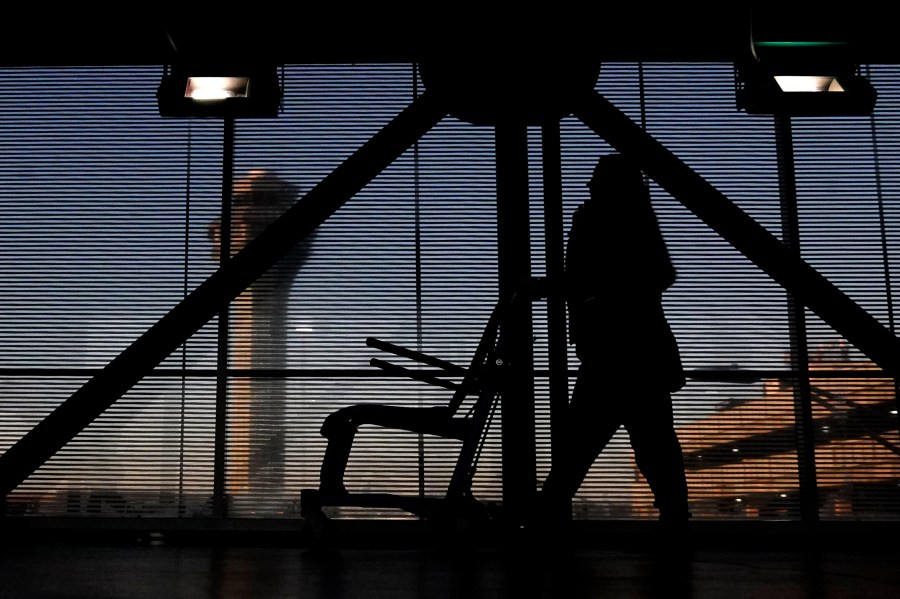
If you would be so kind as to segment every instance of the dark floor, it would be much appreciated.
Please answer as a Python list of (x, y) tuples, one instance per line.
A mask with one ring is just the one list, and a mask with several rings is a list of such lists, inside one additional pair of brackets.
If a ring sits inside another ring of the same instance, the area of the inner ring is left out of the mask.
[(344, 533), (334, 552), (311, 551), (298, 529), (275, 532), (255, 522), (255, 528), (208, 531), (176, 530), (154, 531), (152, 527), (81, 526), (64, 528), (10, 526), (6, 522), (0, 556), (0, 597), (187, 598), (376, 598), (589, 597), (687, 597), (725, 599), (755, 598), (780, 599), (818, 597), (839, 598), (900, 598), (900, 551), (894, 526), (819, 531), (815, 534), (746, 527), (736, 529), (695, 527), (693, 550), (659, 554), (646, 547), (652, 537), (644, 530), (628, 527), (598, 526), (579, 532), (568, 545), (545, 546), (526, 536), (505, 536), (498, 542), (466, 541), (451, 545), (426, 542), (408, 527), (383, 524)]

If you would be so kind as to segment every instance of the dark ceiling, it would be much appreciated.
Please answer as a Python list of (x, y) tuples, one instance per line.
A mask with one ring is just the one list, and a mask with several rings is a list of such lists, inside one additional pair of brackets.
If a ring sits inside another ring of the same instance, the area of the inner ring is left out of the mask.
[(576, 14), (538, 13), (521, 9), (522, 14), (470, 15), (443, 5), (427, 5), (432, 14), (422, 15), (409, 7), (392, 15), (383, 10), (362, 14), (338, 3), (306, 13), (283, 8), (214, 17), (212, 28), (197, 16), (157, 17), (158, 7), (140, 17), (123, 17), (104, 13), (90, 14), (82, 10), (64, 14), (55, 8), (52, 23), (40, 9), (23, 9), (15, 19), (8, 19), (0, 45), (0, 64), (7, 66), (47, 66), (123, 64), (171, 64), (177, 56), (267, 58), (283, 64), (320, 63), (415, 62), (436, 54), (538, 58), (578, 55), (601, 61), (736, 61), (746, 56), (751, 46), (751, 32), (782, 38), (835, 39), (851, 42), (859, 63), (900, 63), (893, 17), (883, 10), (865, 11), (866, 3), (855, 2), (853, 13), (839, 14), (835, 8), (814, 19), (809, 10), (785, 16), (771, 8), (716, 8), (708, 6), (662, 8), (639, 3), (623, 6), (595, 4)]

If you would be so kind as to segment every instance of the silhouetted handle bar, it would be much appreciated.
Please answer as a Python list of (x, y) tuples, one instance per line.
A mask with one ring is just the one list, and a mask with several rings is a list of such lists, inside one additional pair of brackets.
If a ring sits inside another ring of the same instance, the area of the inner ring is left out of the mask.
[(445, 370), (453, 374), (465, 374), (466, 369), (450, 362), (436, 358), (420, 352), (413, 351), (394, 344), (370, 337), (366, 339), (366, 345), (378, 349), (419, 362)]
[(451, 381), (448, 381), (427, 373), (413, 370), (376, 358), (371, 358), (370, 364), (387, 371), (404, 375), (416, 380), (424, 382), (452, 390), (458, 389), (460, 385)]

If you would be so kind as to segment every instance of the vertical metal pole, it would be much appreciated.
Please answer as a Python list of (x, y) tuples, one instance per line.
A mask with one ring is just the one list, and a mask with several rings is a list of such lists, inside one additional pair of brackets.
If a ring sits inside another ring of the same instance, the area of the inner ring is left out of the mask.
[[(531, 505), (536, 486), (534, 405), (533, 340), (531, 302), (526, 299), (516, 303), (505, 322), (501, 326), (501, 354), (509, 361), (509, 378), (501, 396), (503, 491), (503, 504), (513, 522), (521, 522), (526, 509)], [(504, 122), (496, 124), (496, 142), (498, 221), (498, 261), (500, 297), (509, 297), (515, 290), (522, 290), (531, 281), (528, 182), (527, 128), (524, 123)]]
[[(790, 339), (791, 370), (797, 378), (793, 387), (800, 498), (800, 514), (802, 522), (812, 524), (819, 520), (814, 430), (809, 372), (809, 358), (804, 306), (789, 292), (787, 296)], [(799, 224), (791, 120), (789, 116), (775, 116), (776, 141), (781, 209), (783, 242), (800, 259), (801, 253), (799, 234)]]
[[(229, 336), (229, 303), (220, 310), (218, 317), (217, 362), (214, 449), (213, 514), (215, 518), (226, 518), (228, 514), (226, 490), (227, 422)], [(232, 218), (231, 212), (234, 151), (234, 118), (228, 117), (224, 119), (222, 196), (220, 220), (219, 258), (220, 266), (225, 264), (230, 259)]]
[[(419, 146), (418, 139), (412, 146), (414, 168), (414, 205), (415, 209), (414, 224), (415, 268), (415, 282), (416, 332), (417, 336), (416, 349), (421, 352), (423, 347), (422, 264), (421, 235), (420, 173)], [(418, 437), (418, 453), (419, 473), (418, 486), (419, 496), (423, 497), (426, 492), (425, 480), (426, 474), (425, 449), (425, 440), (424, 435), (420, 433)], [(413, 65), (412, 79), (413, 89), (413, 100), (418, 96), (418, 63)], [(424, 405), (420, 394), (420, 408)]]
[[(546, 268), (547, 278), (550, 285), (547, 301), (548, 356), (549, 379), (548, 383), (551, 457), (551, 468), (561, 468), (561, 445), (564, 441), (562, 425), (568, 405), (569, 393), (567, 351), (568, 343), (566, 307), (564, 293), (565, 238), (563, 220), (560, 145), (560, 128), (557, 120), (542, 125), (542, 141)], [(571, 507), (564, 514), (571, 518)]]
[[(178, 484), (178, 503), (177, 514), (181, 518), (185, 512), (184, 479), (185, 469), (186, 412), (186, 395), (187, 387), (186, 383), (187, 361), (187, 340), (181, 346), (181, 387), (179, 429), (179, 461)], [(183, 276), (183, 294), (186, 298), (188, 294), (190, 260), (191, 194), (191, 186), (192, 182), (191, 175), (192, 129), (189, 125), (188, 129), (187, 152), (187, 172), (185, 206), (185, 224), (184, 247)]]

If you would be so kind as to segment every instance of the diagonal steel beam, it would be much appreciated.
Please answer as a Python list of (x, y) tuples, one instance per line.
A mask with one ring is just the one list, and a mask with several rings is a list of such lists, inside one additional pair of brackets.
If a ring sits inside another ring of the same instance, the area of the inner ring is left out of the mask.
[(900, 340), (883, 325), (812, 267), (796, 255), (776, 237), (744, 212), (596, 91), (592, 90), (576, 98), (573, 114), (617, 150), (634, 158), (647, 175), (758, 266), (799, 301), (814, 312), (846, 339), (893, 377), (900, 377)]
[(71, 396), (0, 456), (0, 500), (14, 489), (145, 376), (259, 277), (312, 232), (446, 115), (447, 111), (439, 97), (426, 91), (261, 233)]

